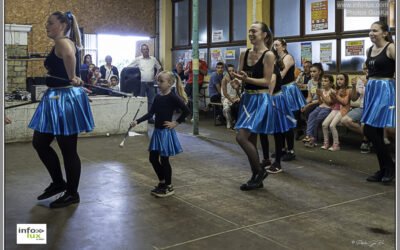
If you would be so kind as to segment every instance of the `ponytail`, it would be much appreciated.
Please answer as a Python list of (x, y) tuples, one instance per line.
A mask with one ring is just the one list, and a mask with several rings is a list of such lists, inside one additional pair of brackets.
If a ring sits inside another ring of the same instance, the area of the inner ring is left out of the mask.
[(259, 22), (257, 21), (252, 24), (260, 24), (261, 28), (262, 31), (267, 33), (267, 37), (264, 40), (265, 45), (270, 51), (273, 43), (273, 36), (272, 32), (268, 26), (268, 25), (263, 22)]
[(64, 34), (72, 40), (80, 51), (81, 47), (82, 49), (81, 37), (78, 24), (76, 18), (70, 11), (64, 12), (57, 11), (50, 14), (56, 16), (58, 20), (60, 23), (64, 23), (67, 25)]
[(318, 80), (318, 87), (321, 87), (321, 82), (323, 75), (324, 77), (324, 72), (323, 67), (321, 63), (315, 63), (310, 67), (314, 67), (317, 68), (320, 72), (320, 74)]
[(182, 98), (185, 104), (189, 103), (188, 102), (188, 98), (184, 90), (184, 87), (182, 82), (179, 76), (175, 73), (171, 71), (165, 71), (167, 70), (160, 72), (158, 76), (159, 78), (162, 74), (166, 74), (168, 76), (168, 80), (169, 82), (173, 82), (176, 81), (176, 87), (178, 95)]

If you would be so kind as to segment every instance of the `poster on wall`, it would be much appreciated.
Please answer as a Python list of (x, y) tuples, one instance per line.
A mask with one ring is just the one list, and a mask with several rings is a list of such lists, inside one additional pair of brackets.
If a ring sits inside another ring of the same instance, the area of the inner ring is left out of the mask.
[(346, 41), (345, 44), (345, 56), (364, 56), (364, 40), (361, 40), (357, 41)]
[(199, 52), (199, 59), (205, 61), (206, 61), (205, 54), (207, 53), (200, 51)]
[(235, 50), (227, 50), (224, 52), (225, 56), (225, 60), (229, 60), (227, 59), (232, 60), (230, 59), (234, 60), (235, 58)]
[(319, 1), (321, 2), (317, 2), (311, 3), (311, 31), (325, 30), (328, 29), (328, 1)]
[(301, 64), (302, 66), (305, 61), (309, 61), (312, 62), (312, 43), (310, 42), (304, 42), (306, 43), (301, 43)]
[(332, 43), (321, 43), (320, 46), (320, 62), (323, 63), (331, 64), (332, 62)]
[(216, 67), (216, 63), (219, 61), (223, 61), (221, 50), (222, 49), (212, 49), (211, 52), (211, 68), (215, 68)]
[(212, 42), (221, 42), (223, 39), (223, 30), (213, 30), (212, 35)]

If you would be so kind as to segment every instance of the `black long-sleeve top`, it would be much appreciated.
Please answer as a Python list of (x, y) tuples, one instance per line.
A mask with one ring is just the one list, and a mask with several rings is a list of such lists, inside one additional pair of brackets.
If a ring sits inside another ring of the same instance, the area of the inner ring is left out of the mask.
[(182, 109), (182, 113), (176, 121), (179, 123), (183, 122), (186, 116), (190, 115), (190, 111), (182, 99), (172, 92), (166, 95), (162, 95), (158, 94), (155, 98), (149, 113), (148, 113), (137, 120), (138, 124), (142, 122), (151, 118), (155, 113), (155, 128), (160, 129), (165, 129), (164, 122), (167, 121), (171, 122), (174, 110), (178, 108)]

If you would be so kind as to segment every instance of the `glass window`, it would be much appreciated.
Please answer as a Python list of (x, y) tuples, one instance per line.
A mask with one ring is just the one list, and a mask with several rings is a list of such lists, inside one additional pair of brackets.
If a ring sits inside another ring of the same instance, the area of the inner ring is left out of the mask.
[(222, 61), (227, 64), (231, 64), (235, 66), (236, 71), (239, 65), (240, 50), (242, 49), (246, 49), (246, 46), (234, 46), (230, 47), (222, 47), (210, 48), (210, 58), (208, 66), (212, 73), (214, 70), (215, 72), (216, 64), (218, 61)]
[(245, 0), (233, 0), (233, 40), (237, 41), (238, 40), (246, 40), (247, 38), (247, 17), (246, 19), (247, 13), (247, 1)]
[[(174, 50), (172, 53), (173, 66), (175, 69), (175, 66), (178, 62), (183, 63), (184, 67), (185, 67), (187, 63), (191, 60), (192, 60), (192, 50)], [(205, 61), (208, 65), (207, 60), (207, 56), (208, 56), (207, 52), (207, 48), (201, 48), (203, 49), (199, 49), (199, 59)]]
[(365, 62), (366, 58), (366, 50), (372, 46), (372, 43), (369, 37), (364, 37), (360, 38), (344, 39), (341, 42), (341, 71), (361, 71), (363, 62)]
[(336, 40), (320, 40), (318, 41), (301, 42), (289, 43), (287, 45), (287, 49), (290, 54), (294, 57), (295, 63), (295, 67), (302, 68), (302, 44), (304, 44), (303, 47), (308, 47), (311, 51), (311, 55), (309, 54), (304, 56), (308, 61), (310, 58), (312, 63), (321, 62), (325, 71), (336, 71)]
[[(292, 36), (296, 36), (300, 35), (300, 1), (296, 0), (275, 0), (274, 3), (274, 36), (279, 37)], [(287, 7), (290, 6), (290, 8)]]
[(222, 42), (229, 41), (229, 0), (213, 0), (212, 3), (212, 42)]
[(198, 9), (198, 25), (199, 39), (199, 43), (207, 43), (207, 0), (199, 0), (198, 3), (199, 4)]
[(85, 55), (89, 53), (92, 57), (92, 63), (95, 63), (93, 64), (98, 65), (98, 46), (97, 35), (95, 34), (84, 34), (84, 51)]
[[(346, 0), (338, 2), (338, 8), (343, 8), (344, 18), (344, 31), (350, 31), (359, 30), (370, 29), (371, 24), (376, 21), (379, 21), (379, 6), (379, 0), (360, 1), (358, 0)], [(344, 6), (340, 6), (341, 3)]]
[(176, 46), (183, 45), (187, 45), (189, 41), (189, 33), (188, 35), (189, 29), (189, 0), (183, 0), (185, 1), (176, 2), (174, 8), (175, 13), (174, 20), (174, 45)]
[(305, 30), (306, 34), (315, 34), (335, 32), (335, 0), (306, 0), (305, 15)]

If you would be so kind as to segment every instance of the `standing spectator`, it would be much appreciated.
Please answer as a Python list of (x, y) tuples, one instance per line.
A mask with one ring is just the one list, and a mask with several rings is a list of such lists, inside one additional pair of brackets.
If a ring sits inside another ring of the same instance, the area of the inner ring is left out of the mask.
[[(345, 116), (341, 119), (341, 123), (349, 129), (361, 135), (364, 135), (363, 130), (363, 124), (360, 123), (363, 114), (364, 98), (365, 87), (368, 81), (367, 77), (368, 73), (368, 69), (365, 63), (363, 65), (363, 71), (364, 75), (359, 77), (358, 81), (356, 81), (356, 78), (353, 78), (351, 82), (352, 86), (352, 90), (350, 96), (351, 101), (355, 101), (359, 99), (360, 103), (359, 107), (353, 109)], [(361, 149), (361, 153), (370, 153), (370, 148), (369, 143), (367, 137), (363, 136), (363, 138), (360, 149)]]
[(80, 70), (88, 70), (89, 65), (92, 64), (92, 56), (90, 54), (86, 54), (84, 57), (83, 63), (80, 67)]
[(100, 71), (102, 78), (103, 79), (110, 83), (111, 81), (111, 76), (115, 75), (115, 76), (119, 77), (119, 73), (117, 68), (115, 66), (111, 65), (112, 59), (112, 57), (108, 55), (105, 58), (106, 64), (101, 66), (100, 69)]
[[(147, 44), (141, 44), (141, 50), (142, 56), (138, 57), (130, 64), (126, 67), (137, 67), (140, 69), (141, 77), (141, 85), (140, 96), (147, 96), (148, 104), (148, 110), (149, 112), (153, 103), (156, 92), (155, 86), (154, 88), (155, 77), (158, 73), (162, 71), (162, 67), (158, 61), (155, 57), (149, 55), (149, 48)], [(150, 118), (148, 122), (150, 123), (154, 123), (154, 119)], [(155, 74), (155, 68), (158, 72)]]

